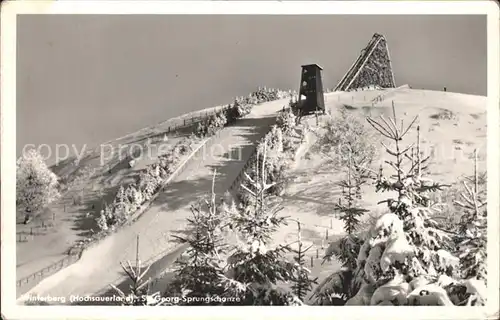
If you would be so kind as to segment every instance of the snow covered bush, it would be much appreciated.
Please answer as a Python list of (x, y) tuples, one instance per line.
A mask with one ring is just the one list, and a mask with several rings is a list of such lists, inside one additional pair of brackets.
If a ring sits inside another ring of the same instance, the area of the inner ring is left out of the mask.
[[(109, 229), (108, 215), (106, 214), (104, 208), (102, 211), (101, 209), (100, 215), (95, 219), (100, 231), (107, 232)], [(110, 215), (109, 218), (112, 218)]]
[(206, 120), (199, 123), (196, 128), (195, 134), (199, 137), (205, 137), (214, 135), (218, 131), (223, 128), (227, 124), (227, 120), (225, 112), (221, 112), (214, 115), (212, 115)]
[(146, 201), (150, 199), (157, 191), (161, 184), (162, 180), (160, 176), (160, 168), (158, 164), (154, 164), (156, 165), (149, 166), (142, 172), (140, 174), (138, 180), (138, 187), (143, 196)]
[(293, 148), (293, 137), (295, 134), (296, 121), (296, 117), (290, 108), (287, 108), (279, 113), (276, 121), (276, 125), (282, 130), (283, 134), (283, 147), (284, 151), (291, 151)]
[(58, 188), (58, 178), (46, 165), (41, 155), (35, 150), (30, 150), (22, 155), (18, 160), (16, 166), (16, 204), (18, 212), (23, 212), (25, 219), (25, 223), (29, 222), (38, 212), (60, 196)]
[(346, 108), (341, 108), (339, 113), (333, 116), (324, 126), (325, 132), (317, 141), (317, 147), (319, 147), (320, 151), (328, 155), (330, 159), (334, 162), (337, 168), (341, 168), (347, 165), (349, 157), (356, 167), (369, 165), (377, 155), (377, 150), (375, 146), (377, 142), (373, 131), (359, 118), (354, 115)]
[(215, 134), (218, 130), (222, 129), (227, 123), (227, 119), (224, 113), (222, 112), (221, 112), (211, 118), (211, 122), (209, 128), (208, 134), (211, 135)]
[(295, 128), (296, 124), (296, 117), (293, 113), (290, 108), (287, 108), (279, 112), (276, 121), (276, 125), (281, 128), (284, 134), (290, 134), (291, 131)]
[[(250, 165), (246, 173), (252, 178), (255, 178), (258, 173), (260, 163), (263, 163), (264, 155), (264, 149), (266, 149), (266, 159), (264, 168), (266, 175), (266, 183), (274, 184), (266, 192), (276, 195), (281, 195), (286, 186), (287, 179), (286, 172), (290, 164), (289, 155), (284, 153), (283, 144), (283, 134), (281, 129), (277, 126), (273, 126), (270, 131), (257, 145), (255, 154), (249, 161)], [(241, 202), (246, 203), (253, 199), (246, 192), (239, 192)]]
[(158, 161), (159, 169), (159, 174), (160, 178), (164, 179), (175, 171), (183, 156), (187, 154), (193, 150), (193, 145), (189, 139), (189, 137), (178, 142), (175, 146), (166, 153), (158, 156), (159, 162)]
[(103, 209), (101, 210), (99, 215), (96, 219), (97, 224), (99, 227), (101, 232), (106, 233), (110, 231), (113, 231), (115, 228), (119, 223), (119, 222), (116, 215), (115, 215), (113, 206), (108, 204), (105, 204)]
[(114, 200), (112, 204), (113, 206), (113, 212), (116, 219), (119, 223), (122, 223), (128, 220), (129, 216), (132, 211), (132, 207), (130, 201), (125, 192), (125, 186), (121, 185)]
[(214, 135), (217, 131), (218, 129), (223, 127), (224, 126), (223, 124), (220, 128), (219, 125), (222, 122), (218, 115), (212, 115), (206, 120), (198, 123), (198, 124), (195, 131), (196, 136), (202, 138)]
[(236, 117), (237, 118), (241, 118), (249, 114), (251, 111), (253, 107), (257, 102), (256, 101), (240, 99), (235, 99), (235, 101), (232, 107), (232, 110)]
[(230, 103), (224, 110), (225, 115), (228, 124), (232, 124), (233, 123), (242, 116), (239, 112), (238, 108), (239, 104), (238, 100), (236, 99), (232, 106)]
[(282, 99), (290, 95), (290, 92), (285, 91), (278, 89), (273, 88), (259, 87), (257, 91), (251, 93), (250, 97), (249, 98), (255, 102), (255, 104), (277, 100)]

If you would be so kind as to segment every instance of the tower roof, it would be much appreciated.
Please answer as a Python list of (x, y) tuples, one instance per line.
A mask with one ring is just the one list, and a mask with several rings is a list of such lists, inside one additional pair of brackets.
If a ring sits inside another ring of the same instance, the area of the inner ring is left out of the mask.
[(321, 70), (323, 70), (323, 68), (317, 64), (306, 64), (308, 65), (304, 65), (300, 66), (303, 68), (306, 67), (315, 66)]

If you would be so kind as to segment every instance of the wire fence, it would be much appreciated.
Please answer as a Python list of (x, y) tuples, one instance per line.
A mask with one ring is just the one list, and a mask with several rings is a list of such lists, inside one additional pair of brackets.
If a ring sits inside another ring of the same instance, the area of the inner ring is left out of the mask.
[(166, 133), (178, 131), (177, 130), (195, 126), (196, 125), (205, 121), (212, 116), (217, 116), (226, 111), (231, 107), (227, 106), (225, 107), (218, 107), (208, 110), (204, 111), (200, 111), (197, 115), (192, 116), (188, 118), (179, 119), (172, 124), (172, 126), (167, 126)]
[(71, 265), (80, 259), (82, 251), (78, 254), (69, 255), (44, 268), (21, 279), (16, 281), (17, 293), (17, 297), (23, 294), (49, 276), (54, 274), (59, 271)]
[[(140, 131), (147, 131), (152, 130), (157, 127), (162, 126), (168, 125), (167, 127), (162, 129), (162, 132), (154, 136), (148, 138), (155, 139), (161, 139), (164, 135), (176, 132), (180, 130), (192, 127), (207, 120), (212, 116), (216, 116), (225, 111), (232, 106), (229, 105), (227, 106), (220, 106), (213, 108), (190, 113), (188, 115), (175, 118), (160, 122), (158, 124), (141, 129)], [(133, 135), (137, 135), (137, 132), (111, 140), (105, 143), (105, 144), (118, 141), (129, 137)]]
[(384, 91), (373, 99), (371, 100), (372, 106), (373, 106), (378, 103), (381, 102), (386, 99), (390, 96), (394, 94), (399, 90), (409, 88), (407, 85), (403, 85), (401, 86)]

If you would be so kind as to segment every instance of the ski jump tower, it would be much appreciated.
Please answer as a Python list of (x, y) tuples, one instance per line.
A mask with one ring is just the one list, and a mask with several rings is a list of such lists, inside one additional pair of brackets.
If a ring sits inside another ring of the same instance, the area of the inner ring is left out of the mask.
[(355, 61), (337, 85), (334, 91), (348, 91), (354, 89), (372, 86), (384, 88), (396, 88), (387, 42), (383, 35), (375, 33), (366, 47), (362, 50), (360, 55)]
[(308, 65), (302, 65), (302, 70), (301, 83), (299, 93), (298, 107), (301, 115), (311, 114), (320, 111), (325, 112), (325, 105), (321, 71), (323, 70), (318, 64), (310, 64)]

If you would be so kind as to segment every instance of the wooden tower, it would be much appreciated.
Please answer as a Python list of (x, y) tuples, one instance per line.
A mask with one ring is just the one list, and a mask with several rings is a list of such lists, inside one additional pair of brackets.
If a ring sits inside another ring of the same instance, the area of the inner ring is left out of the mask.
[(314, 64), (300, 66), (302, 67), (301, 83), (300, 85), (298, 107), (300, 110), (301, 115), (305, 115), (313, 113), (317, 111), (325, 112), (325, 109), (321, 70), (323, 70), (318, 64)]

